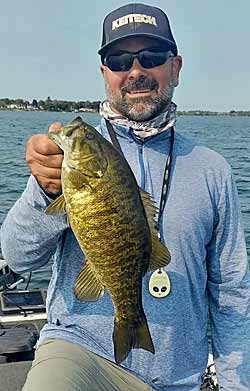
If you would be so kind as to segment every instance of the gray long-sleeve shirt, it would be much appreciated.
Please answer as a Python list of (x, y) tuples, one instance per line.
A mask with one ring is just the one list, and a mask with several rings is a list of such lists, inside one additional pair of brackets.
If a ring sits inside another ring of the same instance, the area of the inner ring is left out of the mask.
[[(173, 165), (168, 199), (164, 212), (161, 230), (164, 241), (169, 249), (172, 257), (171, 263), (165, 268), (171, 280), (171, 291), (168, 297), (158, 299), (151, 296), (148, 289), (150, 273), (145, 274), (142, 290), (143, 305), (156, 351), (155, 355), (141, 349), (134, 349), (121, 365), (159, 391), (198, 391), (201, 383), (201, 376), (206, 367), (208, 354), (207, 327), (208, 318), (211, 317), (213, 351), (218, 379), (226, 391), (249, 391), (250, 385), (250, 276), (235, 184), (233, 180), (230, 167), (221, 156), (205, 147), (197, 145), (175, 131), (173, 155)], [(78, 344), (114, 362), (112, 337), (113, 323), (113, 306), (107, 291), (98, 302), (80, 302), (75, 298), (72, 289), (76, 277), (84, 261), (84, 257), (71, 230), (67, 225), (66, 216), (48, 216), (43, 213), (50, 200), (31, 176), (24, 192), (8, 214), (2, 226), (1, 235), (3, 255), (12, 269), (19, 273), (36, 269), (47, 263), (52, 254), (56, 252), (52, 276), (48, 290), (47, 302), (48, 322), (41, 332), (40, 341), (49, 338), (61, 338)], [(115, 127), (120, 144), (140, 186), (150, 193), (159, 206), (166, 157), (169, 151), (169, 132), (163, 132), (142, 142), (135, 138), (129, 129), (119, 126)], [(108, 138), (106, 127), (103, 121), (98, 129)]]

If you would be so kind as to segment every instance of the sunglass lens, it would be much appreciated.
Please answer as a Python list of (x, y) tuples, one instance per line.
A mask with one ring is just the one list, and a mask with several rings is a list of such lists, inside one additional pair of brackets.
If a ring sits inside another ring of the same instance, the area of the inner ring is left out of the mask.
[(126, 71), (130, 69), (132, 65), (133, 61), (133, 58), (130, 53), (121, 53), (123, 54), (115, 55), (111, 55), (106, 58), (106, 64), (110, 70), (115, 71)]
[(158, 66), (159, 66), (165, 63), (168, 57), (167, 52), (158, 52), (148, 51), (144, 51), (140, 53), (139, 54), (139, 60), (141, 64), (144, 68), (152, 68)]

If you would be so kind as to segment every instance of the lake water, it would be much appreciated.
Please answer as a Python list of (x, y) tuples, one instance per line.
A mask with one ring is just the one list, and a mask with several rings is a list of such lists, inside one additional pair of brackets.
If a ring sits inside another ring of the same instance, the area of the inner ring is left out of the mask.
[[(250, 117), (208, 116), (179, 116), (177, 123), (176, 130), (197, 141), (213, 149), (223, 155), (232, 166), (238, 189), (242, 209), (243, 221), (247, 243), (248, 257), (250, 254), (250, 172), (249, 174), (250, 160), (249, 150), (250, 142)], [(0, 111), (0, 224), (2, 223), (8, 211), (21, 194), (24, 189), (29, 176), (29, 172), (24, 159), (26, 142), (34, 133), (47, 133), (48, 126), (53, 122), (57, 121), (65, 123), (77, 115), (72, 113), (32, 112), (14, 112)], [(30, 287), (46, 287), (50, 278), (51, 268), (51, 263), (33, 274)], [(85, 113), (81, 115), (85, 121), (95, 126), (99, 123), (99, 114)]]

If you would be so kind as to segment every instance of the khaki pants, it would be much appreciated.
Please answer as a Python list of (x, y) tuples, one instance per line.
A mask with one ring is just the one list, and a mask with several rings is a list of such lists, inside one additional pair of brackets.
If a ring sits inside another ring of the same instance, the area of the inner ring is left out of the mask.
[(34, 360), (23, 389), (23, 391), (153, 391), (149, 386), (113, 363), (99, 356), (84, 349), (79, 345), (56, 339), (48, 339), (37, 348)]

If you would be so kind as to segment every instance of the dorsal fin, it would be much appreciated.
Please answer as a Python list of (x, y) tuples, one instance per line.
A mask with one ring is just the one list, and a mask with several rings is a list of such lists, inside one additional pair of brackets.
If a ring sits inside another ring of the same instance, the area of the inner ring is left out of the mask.
[(163, 267), (169, 264), (171, 258), (170, 254), (168, 250), (160, 241), (158, 237), (158, 234), (156, 226), (156, 222), (155, 217), (158, 212), (158, 208), (156, 206), (149, 193), (144, 190), (139, 188), (140, 193), (149, 225), (151, 236), (152, 246), (152, 250), (151, 257), (149, 265), (148, 270), (149, 271), (155, 270)]

